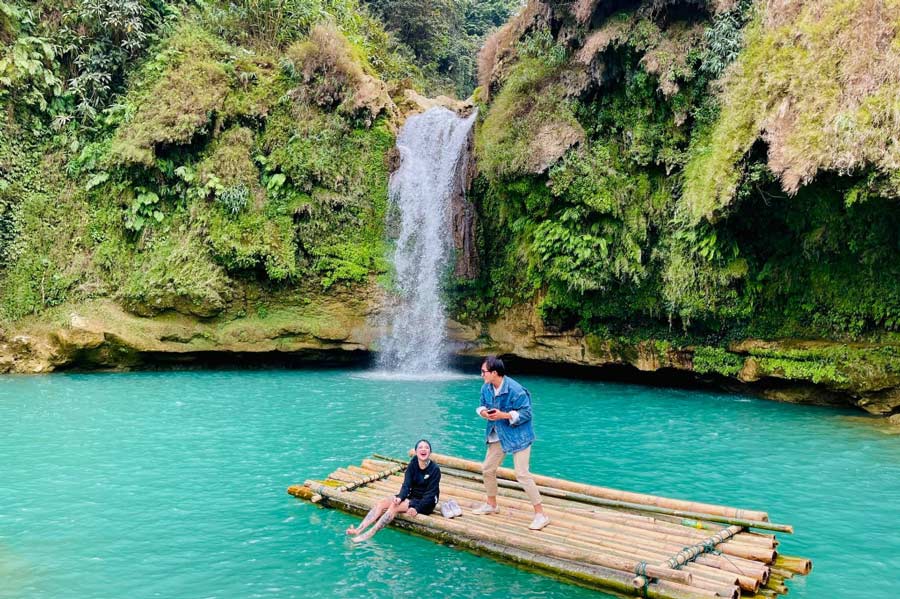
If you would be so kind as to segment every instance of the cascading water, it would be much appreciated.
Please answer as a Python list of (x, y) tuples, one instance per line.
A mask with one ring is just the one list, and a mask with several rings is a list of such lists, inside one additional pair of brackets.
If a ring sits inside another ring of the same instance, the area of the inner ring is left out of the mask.
[(379, 366), (384, 371), (418, 376), (441, 373), (446, 356), (446, 319), (440, 295), (440, 281), (448, 266), (452, 245), (450, 203), (451, 195), (460, 189), (460, 165), (466, 157), (467, 142), (476, 114), (463, 118), (445, 108), (437, 107), (407, 119), (396, 142), (402, 159), (399, 168), (392, 176), (390, 183), (391, 214), (399, 216), (399, 234), (393, 260), (396, 273), (397, 301), (389, 312), (389, 334), (381, 343)]

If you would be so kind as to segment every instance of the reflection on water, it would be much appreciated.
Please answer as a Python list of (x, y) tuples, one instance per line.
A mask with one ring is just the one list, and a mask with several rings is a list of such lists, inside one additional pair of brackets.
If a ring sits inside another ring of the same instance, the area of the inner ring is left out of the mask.
[[(381, 531), (374, 541), (354, 548), (342, 531), (356, 518), (299, 501), (285, 494), (286, 487), (378, 453), (402, 457), (419, 437), (429, 437), (436, 451), (478, 460), (483, 457), (483, 422), (474, 413), (481, 381), (470, 373), (439, 380), (395, 380), (330, 370), (306, 371), (188, 372), (0, 377), (0, 597), (32, 598), (211, 597), (505, 597), (594, 598), (602, 596), (394, 530)], [(793, 524), (797, 533), (783, 538), (782, 552), (812, 557), (816, 565), (810, 578), (792, 581), (790, 598), (859, 597), (893, 599), (900, 556), (900, 436), (884, 434), (856, 412), (780, 404), (744, 397), (593, 382), (517, 376), (532, 392), (537, 437), (531, 461), (534, 472), (638, 491), (768, 510), (773, 520)]]

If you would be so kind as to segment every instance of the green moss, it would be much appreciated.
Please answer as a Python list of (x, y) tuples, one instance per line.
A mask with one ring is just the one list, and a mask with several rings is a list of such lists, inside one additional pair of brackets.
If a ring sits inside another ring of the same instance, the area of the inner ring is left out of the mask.
[(294, 214), (298, 251), (320, 276), (326, 288), (339, 281), (360, 282), (369, 272), (385, 270), (383, 228), (387, 198), (388, 175), (384, 157), (395, 141), (384, 120), (379, 120), (371, 128), (355, 127), (342, 115), (302, 104), (283, 108), (272, 117), (262, 142), (263, 150), (269, 152), (266, 158), (267, 170), (286, 175), (285, 194), (309, 194), (304, 201), (295, 201)]
[(157, 60), (146, 67), (148, 71), (166, 65), (163, 74), (153, 85), (132, 94), (129, 99), (135, 106), (136, 113), (117, 133), (112, 145), (112, 154), (119, 162), (154, 166), (157, 146), (186, 145), (198, 134), (206, 132), (216, 112), (222, 109), (224, 100), (231, 84), (231, 78), (220, 60), (225, 57), (223, 44), (203, 31), (193, 26), (185, 26), (168, 41), (169, 46), (161, 52)]
[(893, 346), (869, 346), (857, 347), (849, 345), (823, 345), (792, 349), (788, 348), (770, 349), (761, 348), (748, 351), (757, 362), (761, 374), (774, 375), (786, 378), (830, 384), (845, 388), (849, 387), (861, 390), (877, 390), (896, 384), (900, 378), (900, 348)]
[(562, 65), (545, 62), (537, 58), (526, 58), (514, 66), (478, 131), (477, 140), (477, 151), (480, 167), (487, 176), (493, 179), (507, 179), (543, 170), (541, 157), (546, 151), (546, 145), (556, 137), (572, 136), (572, 144), (584, 133), (574, 113), (574, 104), (568, 100), (565, 86), (561, 80), (564, 69)]
[[(699, 132), (691, 148), (691, 159), (685, 170), (684, 205), (693, 218), (708, 217), (732, 203), (742, 172), (742, 160), (764, 128), (770, 145), (769, 166), (780, 176), (783, 188), (793, 194), (821, 170), (848, 171), (872, 164), (886, 173), (896, 171), (897, 150), (895, 140), (900, 130), (892, 116), (898, 108), (900, 81), (893, 65), (900, 53), (900, 36), (896, 14), (900, 14), (900, 3), (890, 2), (884, 17), (872, 31), (868, 6), (850, 0), (832, 0), (803, 6), (795, 18), (783, 18), (775, 6), (762, 11), (748, 28), (745, 48), (725, 80), (721, 112), (711, 129)], [(869, 42), (881, 35), (893, 36), (893, 41), (878, 60), (872, 57)], [(858, 85), (853, 82), (863, 76), (879, 82), (874, 85)]]
[(86, 234), (89, 209), (82, 195), (67, 188), (67, 182), (60, 170), (64, 156), (50, 145), (39, 140), (28, 131), (19, 129), (0, 118), (0, 232), (0, 318), (14, 320), (64, 302), (79, 283), (86, 294), (97, 290), (98, 281), (90, 275), (91, 267), (90, 240)]
[(131, 270), (127, 273), (116, 296), (127, 306), (141, 313), (152, 313), (169, 309), (206, 316), (215, 314), (224, 308), (228, 294), (229, 284), (224, 272), (214, 264), (200, 239), (190, 233), (159, 238), (145, 251), (135, 255)]
[(221, 109), (222, 119), (231, 122), (263, 122), (289, 88), (287, 82), (280, 74), (272, 58), (264, 55), (250, 54), (238, 57), (230, 66), (233, 71), (234, 84), (231, 91), (227, 96)]
[(694, 349), (692, 363), (694, 372), (702, 374), (713, 373), (731, 377), (736, 376), (743, 366), (745, 360), (737, 355), (722, 348), (705, 346), (699, 346)]
[(201, 183), (207, 183), (209, 179), (216, 177), (222, 185), (226, 187), (242, 184), (249, 186), (259, 186), (259, 172), (250, 157), (254, 142), (254, 132), (245, 127), (235, 127), (225, 132), (214, 142), (211, 154), (198, 167)]
[(48, 307), (59, 305), (67, 299), (73, 287), (78, 283), (87, 283), (85, 275), (90, 269), (90, 256), (85, 245), (83, 216), (73, 222), (72, 213), (83, 215), (88, 207), (80, 201), (62, 201), (37, 193), (30, 193), (19, 206), (18, 223), (19, 234), (9, 252), (10, 262), (0, 281), (0, 305), (3, 317), (13, 320), (29, 314), (36, 314)]

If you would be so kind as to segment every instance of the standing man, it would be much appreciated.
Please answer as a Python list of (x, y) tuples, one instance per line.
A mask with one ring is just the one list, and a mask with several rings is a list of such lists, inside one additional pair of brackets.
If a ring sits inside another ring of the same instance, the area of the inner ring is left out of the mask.
[(531, 446), (535, 438), (532, 426), (532, 406), (529, 392), (517, 382), (506, 375), (504, 362), (494, 355), (486, 357), (481, 367), (482, 385), (480, 404), (476, 412), (487, 421), (486, 430), (487, 453), (483, 465), (483, 475), (487, 501), (473, 510), (473, 514), (484, 515), (498, 512), (497, 497), (498, 486), (496, 473), (506, 454), (513, 453), (515, 475), (534, 507), (535, 516), (529, 528), (533, 530), (540, 530), (549, 524), (550, 520), (543, 512), (541, 497), (529, 469)]

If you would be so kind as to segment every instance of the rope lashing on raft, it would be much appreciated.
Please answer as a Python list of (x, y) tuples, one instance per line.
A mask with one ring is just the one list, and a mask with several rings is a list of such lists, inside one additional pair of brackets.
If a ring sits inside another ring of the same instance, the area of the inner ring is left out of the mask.
[(651, 577), (647, 575), (647, 567), (648, 565), (646, 561), (641, 561), (636, 564), (634, 571), (635, 575), (643, 579), (643, 585), (640, 589), (640, 593), (642, 597), (648, 597), (648, 590), (651, 578)]
[(731, 526), (722, 530), (701, 542), (685, 547), (675, 555), (668, 559), (665, 563), (669, 568), (676, 569), (694, 560), (701, 555), (708, 553), (719, 554), (715, 547), (726, 541), (743, 530), (743, 528), (738, 526)]

